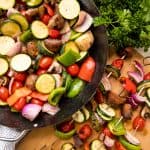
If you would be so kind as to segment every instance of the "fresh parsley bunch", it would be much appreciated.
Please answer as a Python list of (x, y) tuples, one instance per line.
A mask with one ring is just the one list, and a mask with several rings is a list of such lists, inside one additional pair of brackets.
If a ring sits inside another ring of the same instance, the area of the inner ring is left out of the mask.
[(99, 8), (100, 12), (102, 16), (94, 18), (94, 26), (105, 25), (107, 29), (108, 38), (110, 46), (115, 46), (117, 50), (118, 49), (121, 49), (130, 46), (139, 48), (140, 47), (144, 47), (146, 51), (150, 45), (150, 0), (95, 0), (96, 3)]

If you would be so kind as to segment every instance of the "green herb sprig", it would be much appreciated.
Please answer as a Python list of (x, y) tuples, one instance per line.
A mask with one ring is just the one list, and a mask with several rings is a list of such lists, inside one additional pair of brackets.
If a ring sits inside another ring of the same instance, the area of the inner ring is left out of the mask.
[(99, 8), (101, 15), (100, 17), (96, 17), (94, 20), (94, 26), (105, 25), (107, 30), (108, 38), (110, 46), (115, 46), (117, 50), (120, 49), (130, 46), (139, 48), (140, 47), (144, 47), (146, 51), (150, 45), (150, 0), (95, 0), (96, 3)]

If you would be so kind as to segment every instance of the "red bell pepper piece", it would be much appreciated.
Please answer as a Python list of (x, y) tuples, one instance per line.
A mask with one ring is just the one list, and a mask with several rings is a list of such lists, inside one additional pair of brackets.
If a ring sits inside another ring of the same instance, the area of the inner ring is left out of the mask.
[(14, 109), (18, 111), (21, 111), (25, 105), (26, 103), (26, 99), (27, 98), (23, 97), (19, 99), (13, 106)]
[(9, 98), (8, 96), (7, 103), (10, 105), (8, 106), (13, 106), (20, 98), (25, 97), (31, 94), (32, 92), (29, 88), (25, 87), (21, 87), (23, 88), (16, 89), (16, 90)]
[(50, 14), (48, 15), (52, 17), (54, 14), (54, 12), (50, 5), (49, 5), (45, 3), (44, 6), (47, 10), (47, 13)]
[(30, 96), (35, 99), (38, 99), (42, 101), (47, 101), (48, 99), (49, 94), (48, 96), (48, 94), (44, 94), (34, 91), (33, 91)]
[(96, 62), (95, 61), (92, 57), (89, 56), (83, 63), (81, 66), (78, 76), (79, 78), (88, 82), (90, 82), (92, 79), (93, 75), (95, 71)]
[(115, 141), (115, 149), (118, 150), (127, 150), (119, 141)]
[(136, 85), (133, 81), (128, 78), (123, 77), (120, 79), (123, 84), (124, 89), (128, 91), (128, 92), (134, 94), (132, 93), (136, 93)]

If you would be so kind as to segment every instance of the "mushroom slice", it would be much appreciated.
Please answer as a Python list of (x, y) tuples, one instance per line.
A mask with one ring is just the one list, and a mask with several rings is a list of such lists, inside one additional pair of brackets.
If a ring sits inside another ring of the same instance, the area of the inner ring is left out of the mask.
[[(85, 20), (83, 17), (84, 21), (81, 25), (80, 25), (74, 28), (75, 31), (78, 32), (84, 32), (88, 30), (92, 24), (93, 23), (93, 19), (87, 12)], [(79, 21), (78, 25), (80, 23)]]

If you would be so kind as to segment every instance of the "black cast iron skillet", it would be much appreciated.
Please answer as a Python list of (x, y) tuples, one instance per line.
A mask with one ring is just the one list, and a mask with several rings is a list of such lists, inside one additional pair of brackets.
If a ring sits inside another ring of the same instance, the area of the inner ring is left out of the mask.
[[(7, 107), (0, 107), (0, 124), (10, 127), (15, 128), (20, 130), (24, 130), (31, 129), (35, 127), (43, 127), (47, 125), (54, 125), (58, 124), (62, 122), (68, 118), (75, 112), (88, 102), (89, 102), (95, 93), (97, 87), (99, 83), (103, 73), (106, 62), (107, 54), (108, 51), (106, 34), (104, 26), (99, 26), (101, 27), (93, 28), (91, 29), (93, 33), (95, 38), (95, 42), (93, 46), (90, 51), (92, 53), (90, 54), (96, 61), (96, 69), (92, 82), (87, 84), (85, 88), (80, 94), (80, 95), (73, 99), (62, 99), (60, 105), (60, 109), (61, 109), (55, 116), (51, 116), (47, 114), (43, 113), (40, 114), (35, 121), (31, 122), (22, 117), (20, 114), (10, 112), (9, 108)], [(98, 10), (93, 1), (94, 0), (79, 0), (80, 4), (82, 8), (83, 9), (89, 13), (94, 17), (99, 15), (99, 14)]]

